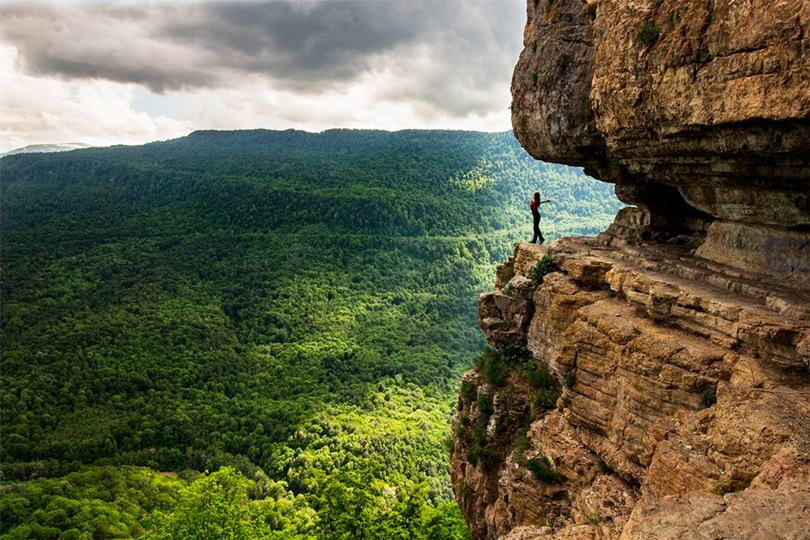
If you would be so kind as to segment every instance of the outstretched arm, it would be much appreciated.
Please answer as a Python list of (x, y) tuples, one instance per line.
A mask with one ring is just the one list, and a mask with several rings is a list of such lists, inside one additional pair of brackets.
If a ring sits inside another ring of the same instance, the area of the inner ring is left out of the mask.
[(544, 200), (540, 201), (539, 205), (540, 204), (542, 204), (552, 202), (550, 199), (548, 200)]

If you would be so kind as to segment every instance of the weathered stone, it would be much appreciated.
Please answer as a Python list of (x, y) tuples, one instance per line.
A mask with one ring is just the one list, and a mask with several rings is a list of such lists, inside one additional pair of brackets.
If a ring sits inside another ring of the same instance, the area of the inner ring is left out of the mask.
[(590, 16), (582, 9), (584, 2), (576, 1), (557, 2), (529, 1), (527, 5), (527, 21), (524, 32), (524, 49), (516, 66), (512, 82), (512, 122), (521, 144), (535, 157), (541, 156), (550, 161), (574, 164), (593, 159), (595, 153), (599, 153), (604, 144), (595, 124), (589, 99), (593, 67), (593, 28)]
[[(756, 537), (755, 522), (730, 523), (716, 511), (733, 502), (736, 512), (753, 511), (755, 503), (770, 495), (779, 500), (790, 495), (804, 501), (808, 490), (788, 483), (810, 463), (810, 381), (806, 377), (810, 321), (792, 316), (809, 308), (804, 291), (720, 264), (703, 262), (681, 246), (605, 247), (593, 239), (561, 239), (541, 251), (557, 260), (561, 271), (546, 275), (539, 286), (519, 273), (504, 286), (510, 294), (499, 291), (481, 295), (482, 326), (491, 345), (526, 342), (536, 361), (545, 364), (564, 386), (555, 409), (548, 413), (531, 406), (535, 390), (514, 370), (502, 388), (494, 389), (472, 372), (464, 377), (479, 384), (478, 394), (493, 395), (493, 412), (486, 425), (487, 443), (494, 461), (483, 467), (465, 461), (469, 447), (463, 437), (455, 436), (451, 472), (463, 512), (476, 538), (677, 538), (683, 531), (680, 521), (720, 536)], [(540, 459), (560, 480), (540, 482), (525, 463)], [(539, 254), (535, 245), (517, 244), (514, 260), (530, 261)], [(461, 399), (459, 417), (481, 418), (475, 402)], [(784, 511), (787, 517), (802, 518), (805, 506), (791, 503)], [(520, 425), (531, 411), (531, 425), (524, 435)], [(780, 529), (789, 539), (797, 530), (786, 526)]]
[(516, 275), (508, 282), (505, 288), (509, 291), (510, 294), (527, 300), (531, 298), (538, 285), (531, 279), (523, 275)]
[(634, 510), (620, 537), (621, 540), (679, 540), (685, 538), (718, 538), (803, 540), (807, 538), (807, 525), (810, 521), (810, 474), (807, 466), (799, 470), (793, 469), (794, 476), (785, 479), (775, 488), (750, 488), (723, 496), (700, 491), (693, 491), (686, 494), (659, 499), (651, 497), (644, 498)]
[[(766, 274), (810, 288), (810, 235), (800, 232), (768, 227), (721, 222), (715, 222), (710, 226), (705, 242), (697, 249), (697, 254), (708, 259), (748, 271)], [(808, 179), (807, 193), (810, 197), (810, 179)]]
[(514, 262), (512, 258), (496, 267), (496, 281), (495, 285), (496, 289), (503, 288), (515, 275), (514, 266)]
[(663, 3), (653, 0), (584, 1), (529, 0), (523, 47), (512, 81), (512, 116), (514, 131), (523, 146), (537, 159), (584, 166), (591, 176), (615, 183), (617, 197), (639, 208), (622, 210), (600, 240), (609, 246), (658, 241), (677, 242), (692, 246), (702, 243), (708, 223), (716, 219), (700, 255), (734, 266), (810, 285), (810, 231), (810, 122), (810, 55), (804, 54), (810, 45), (810, 2), (756, 0), (707, 2), (686, 0)]
[[(469, 440), (456, 434), (450, 474), (474, 538), (545, 539), (807, 538), (810, 515), (810, 177), (810, 2), (803, 0), (672, 0), (528, 0), (524, 44), (512, 81), (512, 122), (517, 139), (535, 158), (585, 167), (586, 174), (616, 184), (616, 197), (629, 204), (598, 239), (566, 238), (544, 246), (517, 244), (514, 257), (498, 271), (497, 291), (480, 297), (480, 320), (489, 344), (523, 344), (564, 386), (552, 412), (529, 406), (534, 391), (515, 370), (497, 392), (496, 411), (486, 429), (490, 460), (485, 468), (466, 461)], [(560, 268), (535, 286), (525, 277), (543, 256), (551, 256)], [(463, 400), (455, 421), (478, 414), (474, 403)], [(532, 413), (527, 433), (509, 417)]]
[(545, 255), (547, 255), (552, 248), (552, 244), (542, 244), (522, 243), (516, 245), (514, 257), (514, 269), (516, 274), (527, 275)]

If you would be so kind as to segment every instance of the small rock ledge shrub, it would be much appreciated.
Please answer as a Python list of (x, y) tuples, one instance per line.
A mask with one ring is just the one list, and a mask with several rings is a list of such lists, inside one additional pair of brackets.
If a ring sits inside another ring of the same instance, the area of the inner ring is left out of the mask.
[(530, 271), (528, 276), (534, 283), (538, 285), (543, 283), (543, 279), (548, 273), (559, 271), (559, 267), (555, 260), (550, 255), (545, 255)]
[(648, 22), (646, 22), (639, 31), (638, 35), (638, 39), (644, 46), (649, 47), (653, 46), (657, 41), (659, 37), (660, 31), (658, 27)]
[(716, 393), (716, 387), (710, 386), (703, 390), (701, 396), (701, 400), (703, 408), (708, 408), (712, 406), (716, 403), (717, 398)]
[(506, 371), (506, 359), (503, 353), (490, 346), (486, 346), (476, 360), (475, 365), (479, 370), (485, 381), (490, 383), (496, 387), (501, 387), (505, 383), (507, 374)]
[(551, 460), (546, 457), (544, 458), (535, 458), (529, 459), (526, 463), (526, 465), (532, 473), (539, 481), (550, 484), (559, 483), (566, 478), (553, 470)]
[(466, 455), (467, 461), (486, 470), (491, 468), (499, 459), (497, 453), (487, 447), (486, 432), (489, 419), (494, 411), (492, 396), (483, 394), (478, 397), (477, 404), (480, 415), (476, 424), (472, 426), (466, 426), (465, 431), (462, 435), (471, 446)]

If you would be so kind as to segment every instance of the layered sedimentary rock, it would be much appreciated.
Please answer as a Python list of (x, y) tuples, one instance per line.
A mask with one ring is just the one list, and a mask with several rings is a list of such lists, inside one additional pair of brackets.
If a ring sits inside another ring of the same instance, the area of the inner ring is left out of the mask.
[[(529, 0), (523, 50), (514, 73), (512, 115), (515, 133), (523, 146), (538, 159), (585, 166), (590, 175), (615, 183), (618, 198), (651, 214), (643, 217), (652, 238), (705, 229), (715, 246), (735, 246), (727, 242), (751, 233), (802, 255), (801, 270), (808, 275), (810, 210), (810, 54), (810, 3), (806, 0), (679, 0), (669, 1)], [(756, 271), (766, 270), (781, 277), (785, 270), (742, 258), (735, 264)], [(767, 252), (769, 242), (760, 242), (745, 249)], [(727, 223), (725, 227), (707, 227), (715, 219)], [(710, 258), (722, 250), (712, 249), (703, 254)], [(740, 227), (741, 234), (727, 234), (732, 227)], [(805, 234), (784, 235), (785, 228)]]
[(529, 0), (522, 52), (512, 81), (514, 130), (522, 145), (538, 159), (583, 166), (591, 176), (616, 184), (616, 195), (629, 205), (598, 238), (563, 238), (548, 246), (517, 244), (514, 255), (498, 268), (495, 291), (481, 294), (478, 321), (493, 351), (464, 376), (454, 428), (451, 470), (457, 497), (475, 538), (544, 539), (808, 538), (810, 527), (810, 89), (810, 3), (806, 0), (633, 0)]
[[(455, 435), (451, 470), (460, 504), (476, 538), (806, 538), (810, 509), (810, 293), (800, 288), (763, 281), (759, 275), (697, 257), (686, 247), (654, 244), (608, 248), (592, 238), (565, 238), (546, 246), (518, 244), (514, 257), (500, 268), (497, 290), (480, 295), (480, 324), (490, 344), (503, 350), (515, 345), (527, 345), (533, 362), (547, 367), (560, 384), (560, 399), (544, 408), (537, 407), (537, 388), (525, 377), (525, 366), (507, 364), (507, 379), (494, 382), (484, 368), (468, 371), (454, 424)], [(526, 276), (543, 256), (554, 258), (559, 268), (537, 282)], [(487, 436), (474, 442), (464, 439), (464, 430), (485, 420)], [(533, 473), (531, 460), (542, 459), (551, 473)], [(488, 460), (476, 459), (472, 445), (483, 445)]]

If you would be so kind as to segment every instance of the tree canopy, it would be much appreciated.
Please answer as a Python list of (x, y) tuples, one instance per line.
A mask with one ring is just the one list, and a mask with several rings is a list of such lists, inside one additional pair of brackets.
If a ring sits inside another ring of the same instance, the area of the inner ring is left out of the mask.
[(4, 157), (0, 162), (4, 221), (2, 231), (0, 418), (2, 422), (0, 532), (12, 538), (200, 537), (463, 538), (467, 533), (450, 491), (446, 444), (459, 376), (483, 345), (475, 320), (477, 293), (491, 286), (494, 265), (532, 231), (527, 198), (536, 189), (555, 203), (543, 206), (545, 237), (593, 233), (607, 226), (619, 206), (608, 185), (590, 179), (577, 169), (534, 161), (508, 133), (333, 130), (319, 133), (261, 131), (197, 132), (181, 139), (138, 146)]

